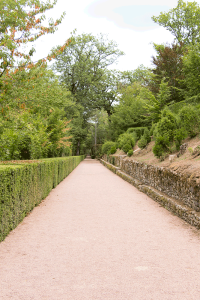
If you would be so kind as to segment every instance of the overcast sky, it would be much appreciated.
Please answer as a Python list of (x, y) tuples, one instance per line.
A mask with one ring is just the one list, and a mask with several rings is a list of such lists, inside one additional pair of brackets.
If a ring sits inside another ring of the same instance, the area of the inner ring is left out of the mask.
[(77, 34), (88, 33), (95, 35), (102, 33), (108, 35), (108, 39), (113, 40), (118, 44), (118, 48), (126, 53), (120, 58), (117, 65), (113, 65), (113, 67), (122, 71), (127, 70), (133, 70), (142, 64), (147, 67), (151, 67), (151, 58), (154, 53), (152, 42), (159, 43), (173, 42), (173, 37), (168, 31), (154, 23), (151, 19), (153, 15), (158, 16), (161, 11), (164, 12), (172, 8), (177, 6), (177, 0), (90, 0), (58, 0), (56, 6), (48, 12), (47, 17), (52, 17), (55, 19), (60, 16), (63, 11), (66, 11), (66, 16), (58, 30), (55, 34), (40, 38), (40, 42), (37, 42), (36, 48), (37, 52), (35, 58), (37, 59), (46, 56), (52, 47), (63, 44), (69, 37), (71, 32), (77, 28)]

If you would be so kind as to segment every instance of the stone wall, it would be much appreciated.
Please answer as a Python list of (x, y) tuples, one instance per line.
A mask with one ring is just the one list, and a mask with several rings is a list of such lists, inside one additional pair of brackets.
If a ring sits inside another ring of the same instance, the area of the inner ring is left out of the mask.
[(130, 159), (124, 156), (106, 156), (106, 154), (101, 162), (108, 167), (118, 175), (132, 184), (168, 209), (172, 211), (184, 220), (197, 227), (200, 228), (200, 186), (193, 177), (186, 174), (180, 174), (167, 168), (150, 165)]

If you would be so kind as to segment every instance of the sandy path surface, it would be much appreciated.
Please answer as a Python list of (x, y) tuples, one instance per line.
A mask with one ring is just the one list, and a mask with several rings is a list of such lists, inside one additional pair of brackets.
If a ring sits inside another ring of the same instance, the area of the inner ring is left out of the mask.
[(177, 300), (196, 300), (200, 299), (200, 236), (198, 231), (164, 209), (158, 204), (104, 167), (97, 161), (86, 159), (58, 186), (54, 189), (44, 201), (14, 230), (9, 235), (0, 245), (0, 299), (29, 300), (112, 300), (125, 300), (129, 299), (140, 300), (160, 300), (164, 299)]

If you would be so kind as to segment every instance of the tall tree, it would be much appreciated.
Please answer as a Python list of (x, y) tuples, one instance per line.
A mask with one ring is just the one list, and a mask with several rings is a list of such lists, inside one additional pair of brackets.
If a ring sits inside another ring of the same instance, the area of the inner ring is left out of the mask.
[(128, 86), (121, 90), (121, 94), (119, 100), (119, 104), (114, 106), (114, 112), (111, 117), (111, 124), (113, 131), (113, 135), (117, 136), (122, 133), (126, 131), (129, 127), (139, 127), (144, 125), (145, 121), (144, 116), (147, 111), (145, 107), (147, 102), (149, 101), (149, 97), (150, 91), (146, 88), (142, 87), (139, 83), (134, 83), (132, 86)]
[(151, 81), (149, 85), (150, 86), (150, 90), (156, 94), (158, 93), (162, 82), (163, 78), (167, 81), (170, 88), (170, 95), (171, 95), (168, 99), (169, 102), (178, 102), (182, 101), (184, 97), (182, 91), (185, 87), (183, 69), (183, 55), (186, 50), (184, 47), (183, 42), (179, 44), (165, 45), (158, 45), (154, 44), (154, 47), (157, 53), (157, 55), (151, 58), (154, 66), (152, 70), (154, 75), (154, 80)]
[(0, 111), (0, 158), (4, 160), (11, 159), (30, 159), (53, 156), (59, 156), (63, 154), (69, 153), (69, 128), (72, 126), (67, 124), (75, 114), (77, 110), (76, 104), (72, 100), (71, 93), (63, 86), (59, 82), (56, 75), (52, 71), (45, 68), (40, 68), (36, 66), (28, 70), (23, 69), (19, 72), (10, 72), (12, 80), (6, 81), (1, 94)]
[(193, 96), (193, 100), (198, 101), (199, 104), (200, 96), (200, 80), (199, 82), (200, 74), (200, 43), (195, 44), (197, 45), (192, 45), (189, 49), (187, 53), (186, 52), (183, 58), (183, 70), (185, 78), (185, 84), (187, 88), (185, 90), (186, 98), (190, 98), (191, 101)]
[[(124, 53), (117, 49), (116, 43), (112, 41), (108, 41), (106, 37), (102, 34), (97, 37), (90, 34), (83, 34), (77, 36), (73, 33), (71, 37), (69, 46), (64, 50), (62, 54), (57, 57), (54, 65), (54, 69), (61, 74), (61, 80), (71, 92), (74, 96), (77, 102), (83, 106), (85, 112), (98, 108), (103, 107), (108, 105), (108, 97), (105, 96), (106, 90), (109, 95), (109, 92), (104, 81), (108, 82), (108, 78), (113, 75), (107, 73), (106, 69), (115, 62)], [(101, 95), (103, 91), (104, 95)]]
[(118, 89), (131, 85), (136, 82), (141, 84), (143, 86), (148, 86), (152, 79), (152, 71), (148, 68), (143, 65), (140, 65), (139, 67), (132, 71), (128, 71), (118, 72)]
[[(31, 57), (35, 51), (34, 47), (30, 48), (30, 45), (41, 36), (50, 33), (54, 33), (57, 28), (58, 24), (60, 24), (65, 14), (55, 21), (52, 19), (49, 20), (47, 25), (44, 25), (45, 15), (45, 11), (52, 9), (58, 0), (54, 0), (52, 4), (49, 0), (45, 3), (39, 0), (1, 0), (0, 3), (0, 78), (6, 70), (20, 66), (32, 67)], [(53, 54), (47, 58), (50, 60), (57, 53), (51, 53)], [(28, 50), (26, 52), (24, 46), (29, 44)], [(63, 45), (63, 49), (67, 46), (68, 42)], [(57, 49), (58, 53), (61, 49)]]
[(200, 41), (200, 8), (197, 2), (193, 1), (194, 2), (187, 2), (187, 3), (182, 0), (178, 0), (177, 7), (172, 9), (167, 12), (161, 12), (159, 16), (153, 16), (152, 19), (154, 22), (162, 26), (172, 33), (175, 37), (175, 41), (179, 43), (183, 42), (185, 45), (190, 43), (194, 44), (198, 41)]

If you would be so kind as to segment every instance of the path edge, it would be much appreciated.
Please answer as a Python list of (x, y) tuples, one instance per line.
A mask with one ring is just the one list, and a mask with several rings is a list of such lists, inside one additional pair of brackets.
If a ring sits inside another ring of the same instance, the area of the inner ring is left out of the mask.
[(145, 185), (137, 179), (131, 176), (120, 170), (120, 168), (113, 165), (109, 163), (102, 159), (100, 159), (100, 163), (106, 167), (111, 171), (132, 185), (140, 191), (144, 193), (150, 197), (152, 199), (157, 202), (163, 207), (177, 216), (198, 229), (200, 229), (200, 212), (197, 212), (191, 208), (181, 203), (181, 201), (175, 199), (170, 197), (163, 193), (147, 185)]

